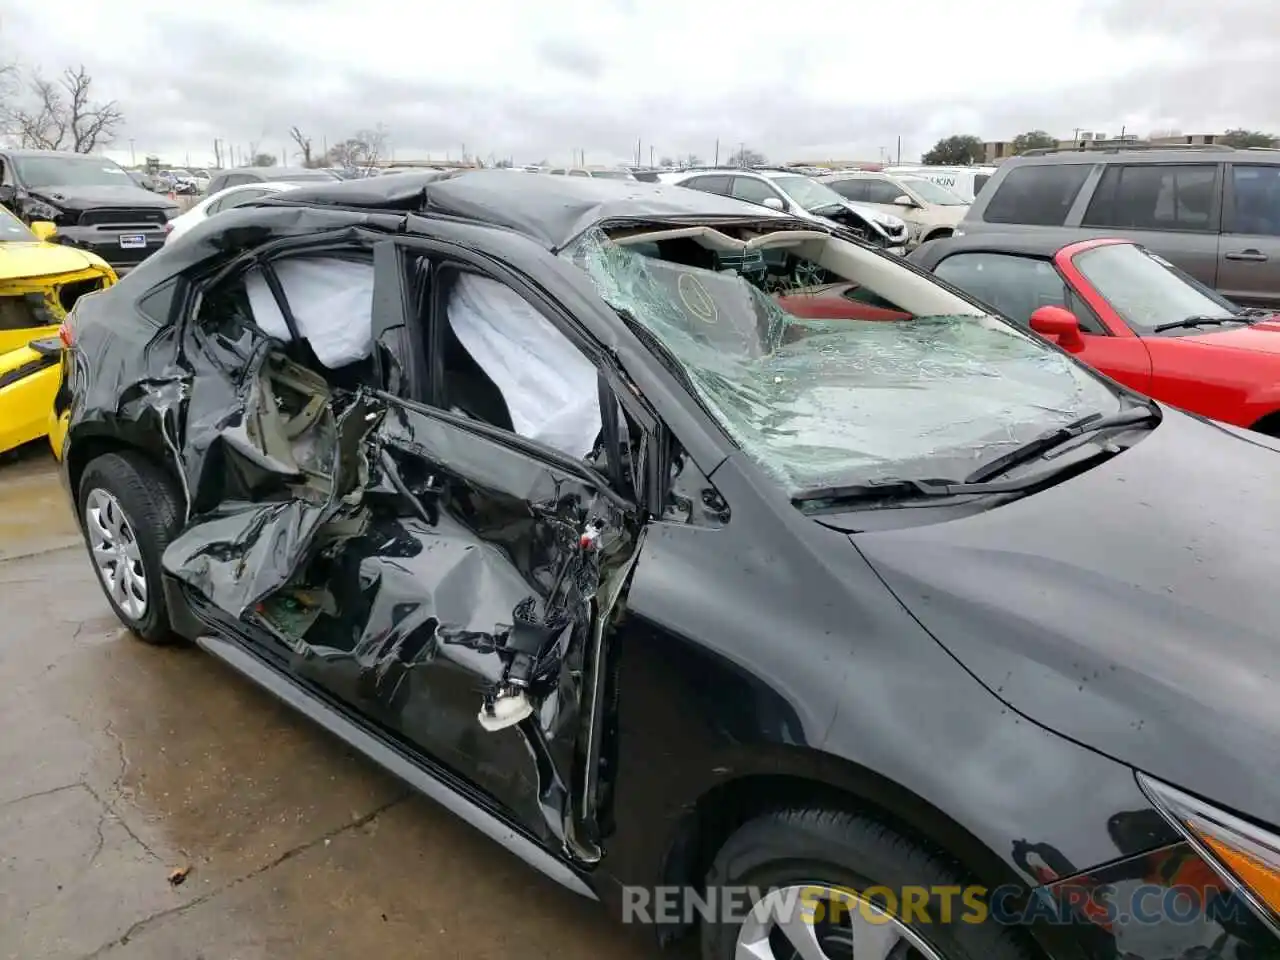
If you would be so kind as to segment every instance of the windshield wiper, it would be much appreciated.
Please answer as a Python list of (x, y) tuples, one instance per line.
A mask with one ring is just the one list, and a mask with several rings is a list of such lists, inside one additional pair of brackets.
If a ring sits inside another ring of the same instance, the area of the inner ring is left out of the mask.
[(1172, 321), (1156, 325), (1152, 331), (1157, 333), (1173, 329), (1184, 328), (1193, 328), (1205, 324), (1247, 323), (1249, 321), (1238, 315), (1232, 315), (1227, 317), (1193, 316), (1176, 321)]
[(1008, 492), (1020, 492), (1032, 485), (1027, 481), (1013, 481), (1002, 483), (972, 483), (964, 481), (944, 479), (885, 479), (856, 484), (809, 488), (793, 494), (790, 499), (796, 506), (819, 501), (886, 501), (952, 497), (968, 495), (989, 495)]
[(964, 479), (966, 484), (981, 484), (1019, 465), (1031, 462), (1050, 450), (1080, 436), (1109, 429), (1160, 421), (1161, 415), (1157, 407), (1145, 405), (1108, 416), (1095, 413), (1042, 435), (1014, 450), (995, 459), (976, 470)]

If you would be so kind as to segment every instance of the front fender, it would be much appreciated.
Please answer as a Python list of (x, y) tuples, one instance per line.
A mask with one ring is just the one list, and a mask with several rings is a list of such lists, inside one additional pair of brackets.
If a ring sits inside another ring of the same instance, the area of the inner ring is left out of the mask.
[(615, 632), (617, 702), (613, 835), (605, 846), (611, 873), (623, 883), (660, 884), (666, 857), (691, 811), (735, 780), (749, 787), (761, 777), (783, 777), (834, 788), (854, 802), (905, 818), (916, 829), (965, 856), (1000, 866), (995, 873), (1040, 882), (1016, 862), (1019, 842), (1050, 846), (1080, 871), (1131, 852), (1118, 844), (1107, 828), (1114, 814), (1149, 808), (1128, 768), (1018, 717), (966, 672), (891, 594), (847, 538), (792, 511), (771, 511), (752, 498), (750, 477), (737, 471), (732, 457), (712, 478), (733, 516), (721, 529), (654, 523), (635, 571), (627, 602), (630, 615)]

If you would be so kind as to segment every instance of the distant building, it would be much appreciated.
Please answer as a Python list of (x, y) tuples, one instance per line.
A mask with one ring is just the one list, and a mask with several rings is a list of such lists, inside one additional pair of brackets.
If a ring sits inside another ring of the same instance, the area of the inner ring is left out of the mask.
[[(1137, 145), (1177, 146), (1182, 145), (1212, 145), (1221, 140), (1222, 134), (1183, 134), (1145, 139), (1135, 134), (1112, 136), (1105, 132), (1080, 131), (1076, 140), (1059, 140), (1056, 147), (1061, 150), (1114, 149)], [(995, 141), (984, 143), (985, 160), (989, 163), (997, 163), (1016, 154), (1012, 141)]]

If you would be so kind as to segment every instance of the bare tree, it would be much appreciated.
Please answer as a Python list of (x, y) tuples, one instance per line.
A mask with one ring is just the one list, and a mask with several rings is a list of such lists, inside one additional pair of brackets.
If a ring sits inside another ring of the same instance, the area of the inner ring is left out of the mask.
[(363, 145), (355, 137), (336, 142), (329, 148), (327, 159), (330, 165), (344, 169), (354, 168), (358, 165), (363, 154)]
[(386, 155), (389, 136), (389, 131), (379, 122), (374, 128), (357, 131), (356, 138), (365, 146), (364, 166), (371, 167)]
[(12, 113), (13, 103), (20, 86), (20, 75), (18, 65), (12, 62), (1, 62), (0, 67), (0, 116), (7, 117)]
[(10, 106), (5, 106), (5, 116), (11, 133), (23, 147), (88, 153), (113, 142), (124, 117), (116, 101), (96, 102), (91, 99), (92, 78), (81, 64), (78, 68), (66, 68), (56, 80), (49, 80), (36, 73), (29, 80), (25, 97), (20, 97)]
[(254, 158), (258, 155), (258, 151), (260, 143), (259, 141), (250, 141), (248, 145), (248, 149), (241, 154), (241, 166), (247, 167), (254, 166)]
[(290, 136), (298, 147), (303, 160), (303, 166), (309, 168), (313, 166), (312, 151), (312, 139), (302, 133), (299, 127), (295, 125), (290, 130)]
[(389, 134), (382, 125), (378, 124), (375, 128), (357, 131), (355, 135), (333, 145), (329, 150), (328, 161), (331, 165), (347, 169), (373, 166), (385, 152)]
[(278, 159), (274, 154), (253, 152), (252, 155), (251, 166), (256, 167), (272, 167), (276, 165)]

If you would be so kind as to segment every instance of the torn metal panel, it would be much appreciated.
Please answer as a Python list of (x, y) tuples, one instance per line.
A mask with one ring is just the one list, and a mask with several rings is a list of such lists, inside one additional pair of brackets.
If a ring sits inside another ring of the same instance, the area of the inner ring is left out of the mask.
[(362, 395), (333, 401), (322, 378), (274, 353), (264, 352), (240, 416), (227, 414), (228, 425), (218, 435), (218, 462), (226, 472), (219, 489), (234, 493), (211, 511), (201, 515), (167, 547), (162, 561), (166, 570), (234, 617), (240, 617), (261, 599), (285, 585), (306, 556), (321, 527), (357, 517), (365, 472), (360, 444), (379, 416), (373, 401)]
[(578, 471), (558, 468), (517, 448), (379, 395), (329, 396), (320, 378), (271, 353), (259, 364), (241, 416), (230, 418), (215, 444), (232, 477), (225, 484), (241, 493), (194, 520), (163, 555), (166, 569), (222, 612), (258, 632), (266, 650), (287, 661), (293, 671), (368, 715), (413, 746), (472, 776), (494, 799), (517, 810), (533, 832), (563, 841), (574, 806), (570, 795), (582, 718), (584, 658), (592, 637), (599, 586), (631, 560), (637, 539), (629, 508)]

